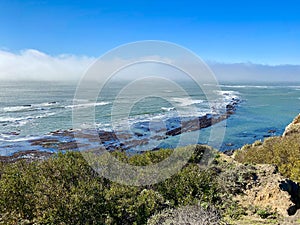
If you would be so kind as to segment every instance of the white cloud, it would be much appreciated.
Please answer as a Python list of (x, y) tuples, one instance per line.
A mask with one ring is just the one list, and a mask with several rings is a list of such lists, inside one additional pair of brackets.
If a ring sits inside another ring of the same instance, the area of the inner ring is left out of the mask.
[[(37, 50), (31, 49), (21, 51), (18, 53), (13, 53), (7, 50), (0, 50), (0, 80), (79, 80), (96, 59), (92, 57), (69, 55), (65, 55), (51, 56)], [(218, 80), (225, 81), (300, 81), (300, 65), (281, 65), (275, 66), (246, 63), (239, 63), (231, 64), (212, 62), (208, 62), (208, 63)], [(127, 61), (119, 58), (115, 58), (110, 60), (97, 63), (102, 72), (106, 72), (106, 65), (114, 65), (117, 67)], [(177, 63), (159, 56), (150, 56), (146, 58), (140, 58), (141, 61), (145, 59), (160, 60), (171, 63)], [(154, 72), (161, 69), (159, 68), (152, 68), (151, 71)], [(130, 78), (134, 72), (131, 74), (126, 75)], [(193, 67), (192, 63), (190, 66)]]
[[(79, 80), (89, 68), (96, 60), (96, 58), (84, 56), (79, 56), (62, 54), (57, 56), (51, 56), (38, 50), (28, 49), (18, 52), (20, 53), (15, 53), (5, 50), (0, 50), (0, 80)], [(111, 67), (117, 68), (121, 65), (130, 61), (116, 57), (108, 61), (97, 62), (97, 67), (94, 67), (104, 72)], [(148, 57), (138, 59), (142, 61), (146, 59), (157, 60), (162, 58), (158, 56), (148, 56)], [(127, 74), (128, 78), (133, 74)]]
[(65, 55), (51, 56), (39, 51), (33, 49), (29, 49), (17, 53), (13, 53), (8, 51), (0, 50), (0, 79), (13, 80), (75, 80), (79, 79), (95, 59), (90, 57), (83, 56)]

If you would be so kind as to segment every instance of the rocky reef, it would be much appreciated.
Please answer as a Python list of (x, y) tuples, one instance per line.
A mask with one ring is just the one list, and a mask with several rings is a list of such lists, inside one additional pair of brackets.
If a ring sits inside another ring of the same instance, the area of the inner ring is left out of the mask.
[[(162, 141), (182, 134), (199, 130), (206, 128), (225, 120), (235, 113), (241, 100), (237, 98), (232, 98), (227, 104), (225, 108), (220, 111), (200, 116), (173, 117), (169, 118), (164, 121), (138, 121), (132, 124), (129, 130), (113, 130), (109, 131), (105, 130), (85, 129), (76, 130), (72, 129), (64, 130), (57, 130), (49, 133), (41, 137), (26, 141), (23, 148), (16, 150), (11, 149), (11, 154), (5, 155), (0, 157), (0, 161), (14, 161), (23, 158), (33, 159), (41, 157), (41, 159), (52, 154), (52, 153), (70, 150), (74, 151), (94, 149), (100, 146), (109, 151), (113, 151), (117, 150), (128, 151), (138, 153), (147, 150), (156, 150), (162, 148), (171, 148), (173, 147), (163, 143)], [(7, 146), (8, 150), (9, 149), (14, 147)]]

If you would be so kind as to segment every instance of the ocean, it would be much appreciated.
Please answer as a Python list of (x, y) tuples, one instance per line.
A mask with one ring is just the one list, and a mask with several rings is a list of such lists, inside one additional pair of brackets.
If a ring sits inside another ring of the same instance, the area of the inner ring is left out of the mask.
[[(75, 104), (73, 101), (77, 86), (76, 82), (54, 82), (2, 81), (0, 85), (0, 155), (5, 156), (18, 151), (35, 150), (45, 150), (30, 145), (29, 141), (45, 136), (49, 136), (52, 131), (73, 129), (72, 114), (73, 108), (86, 109), (95, 108), (95, 120), (96, 128), (100, 130), (111, 131), (116, 129), (120, 130), (128, 128), (135, 129), (141, 129), (135, 124), (142, 124), (148, 121), (161, 121), (162, 125), (167, 119), (178, 117), (178, 113), (173, 105), (165, 99), (153, 96), (143, 99), (133, 105), (131, 95), (118, 97), (119, 104), (124, 105), (124, 110), (120, 106), (118, 118), (123, 118), (118, 121), (114, 120), (112, 125), (111, 110), (115, 103), (115, 98), (124, 85), (122, 82), (117, 82), (112, 86), (107, 87), (98, 97), (97, 102), (93, 103), (92, 99), (77, 99)], [(282, 134), (285, 128), (300, 111), (300, 83), (235, 83), (223, 82), (219, 86), (222, 91), (218, 93), (220, 98), (216, 104), (225, 107), (231, 99), (236, 98), (240, 100), (235, 112), (227, 120), (215, 125), (225, 127), (225, 134), (222, 144), (218, 148), (222, 151), (236, 149), (248, 143), (252, 143), (256, 140), (261, 140), (267, 137)], [(183, 110), (181, 116), (198, 116), (213, 113), (202, 91), (191, 82), (181, 82), (180, 85), (187, 91), (189, 98), (167, 89), (165, 91), (168, 98), (180, 105)], [(178, 136), (163, 141), (158, 147), (176, 147)], [(207, 144), (211, 127), (202, 130), (198, 143)], [(191, 131), (180, 135), (192, 135)], [(128, 104), (132, 105), (128, 115)], [(81, 118), (84, 122), (84, 114)], [(150, 147), (146, 145), (143, 149)], [(134, 147), (131, 151), (135, 151)], [(56, 149), (48, 149), (54, 151)]]

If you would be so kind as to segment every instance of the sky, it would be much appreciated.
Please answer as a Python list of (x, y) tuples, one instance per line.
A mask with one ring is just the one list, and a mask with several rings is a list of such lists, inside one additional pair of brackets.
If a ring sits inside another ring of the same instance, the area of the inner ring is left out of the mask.
[[(71, 72), (78, 67), (79, 74), (95, 59), (111, 49), (129, 42), (144, 40), (161, 40), (176, 43), (189, 49), (211, 64), (215, 63), (236, 65), (242, 63), (277, 67), (284, 65), (300, 65), (300, 2), (296, 0), (275, 1), (263, 0), (241, 1), (237, 0), (183, 1), (159, 1), (155, 0), (123, 1), (96, 1), (88, 0), (84, 1), (72, 0), (0, 0), (0, 74), (13, 74), (25, 72), (24, 70), (11, 72), (13, 65), (17, 67), (24, 65), (26, 60), (38, 63), (37, 68), (42, 69), (41, 64), (47, 62), (45, 67), (53, 66), (60, 69), (60, 74)], [(6, 72), (10, 67), (10, 73)], [(296, 74), (300, 71), (296, 69)]]

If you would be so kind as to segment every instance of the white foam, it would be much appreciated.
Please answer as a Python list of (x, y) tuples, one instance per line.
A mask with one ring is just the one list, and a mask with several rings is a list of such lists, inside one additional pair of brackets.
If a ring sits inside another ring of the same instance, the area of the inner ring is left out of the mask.
[(0, 122), (5, 123), (3, 122), (12, 123), (17, 123), (19, 125), (24, 125), (28, 122), (35, 119), (38, 119), (51, 116), (57, 114), (53, 112), (54, 113), (46, 113), (33, 116), (19, 117), (0, 117)]
[(0, 136), (0, 140), (4, 140), (11, 137), (12, 135), (7, 134), (5, 133), (1, 133)]
[(27, 109), (29, 109), (32, 107), (30, 106), (12, 106), (10, 107), (5, 107), (4, 106), (3, 111), (8, 112), (14, 112), (23, 111)]
[(48, 107), (55, 105), (58, 105), (58, 102), (43, 102), (45, 103), (40, 103), (27, 105), (15, 106), (9, 106), (2, 108), (1, 112), (2, 111), (7, 112), (15, 112), (30, 111), (39, 110), (43, 108)]
[(178, 103), (180, 103), (180, 106), (188, 106), (196, 104), (200, 104), (204, 102), (204, 100), (196, 100), (189, 98), (172, 98), (172, 100)]
[(286, 87), (293, 88), (300, 90), (300, 86), (288, 86)]
[(236, 91), (216, 91), (217, 93), (218, 94), (223, 97), (224, 104), (227, 104), (234, 99), (240, 99), (239, 94), (240, 96), (240, 93)]
[(19, 117), (15, 118), (11, 117), (0, 117), (0, 122), (14, 122), (19, 121), (25, 119), (27, 118)]
[(300, 89), (300, 86), (296, 85), (293, 86), (289, 85), (219, 85), (220, 87), (233, 88), (253, 88), (268, 89), (285, 88), (287, 88)]
[(229, 91), (217, 91), (218, 94), (227, 96), (230, 95), (239, 95), (240, 93), (236, 91), (232, 91), (228, 90)]
[(167, 112), (175, 110), (175, 108), (173, 107), (162, 107), (160, 108), (164, 111), (168, 111)]
[(56, 105), (59, 103), (57, 102), (44, 102), (46, 103), (34, 104), (31, 106), (35, 107), (46, 107)]
[(89, 103), (76, 104), (65, 106), (65, 108), (86, 108), (91, 107), (102, 106), (110, 104), (110, 102), (108, 102), (102, 101), (104, 102)]
[(99, 122), (100, 123), (96, 123), (95, 126), (99, 129), (104, 131), (108, 131), (108, 132), (112, 131), (111, 124), (107, 123), (103, 123)]
[(17, 142), (26, 141), (38, 139), (39, 137), (32, 136), (28, 136), (15, 138), (15, 135), (0, 134), (0, 141), (11, 142)]
[(259, 85), (219, 85), (220, 87), (233, 88), (261, 88), (263, 89), (276, 87), (277, 86), (273, 86)]

